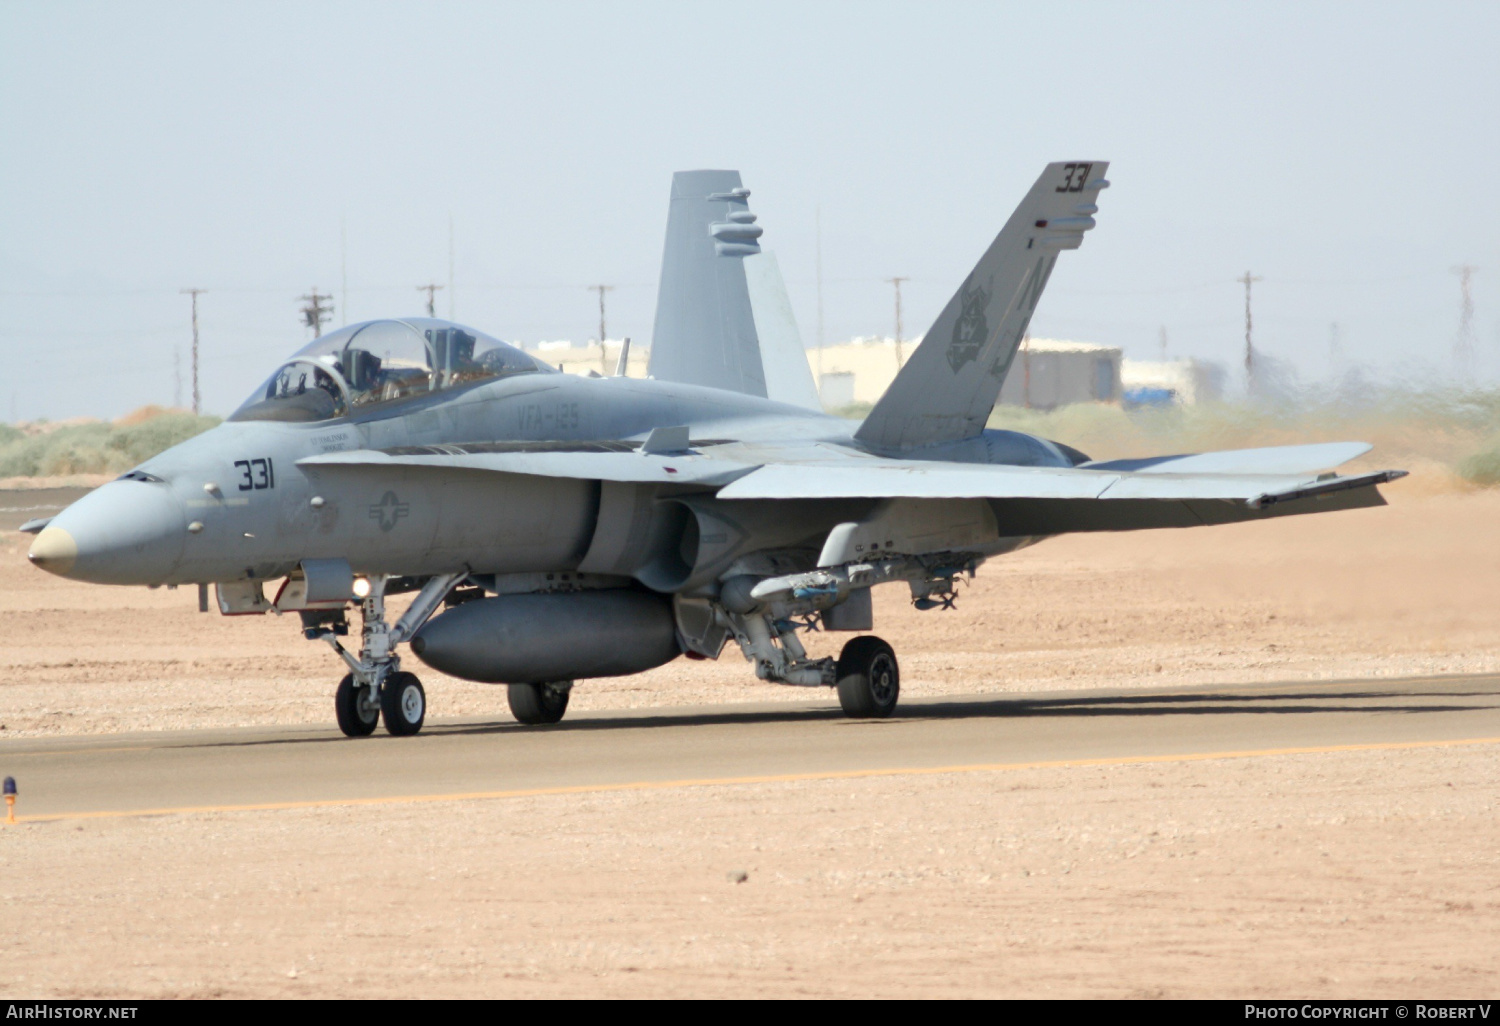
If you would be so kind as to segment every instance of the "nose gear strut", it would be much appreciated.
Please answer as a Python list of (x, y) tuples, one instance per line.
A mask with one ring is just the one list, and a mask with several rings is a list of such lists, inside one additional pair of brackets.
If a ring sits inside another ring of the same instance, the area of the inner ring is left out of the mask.
[(425, 696), (416, 675), (402, 672), (396, 646), (411, 638), (423, 626), (451, 592), (469, 578), (466, 571), (430, 577), (408, 609), (393, 627), (386, 624), (385, 597), (389, 576), (371, 575), (369, 592), (360, 602), (362, 622), (360, 651), (356, 658), (338, 640), (337, 624), (307, 630), (309, 639), (326, 641), (347, 664), (351, 672), (340, 684), (335, 702), (340, 727), (348, 737), (370, 734), (378, 717), (384, 715), (387, 731), (394, 735), (416, 734), (425, 719)]

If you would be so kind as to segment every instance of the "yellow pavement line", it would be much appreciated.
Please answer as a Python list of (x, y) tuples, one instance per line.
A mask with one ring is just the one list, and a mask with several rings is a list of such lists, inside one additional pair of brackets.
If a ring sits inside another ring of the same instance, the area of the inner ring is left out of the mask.
[(596, 793), (665, 790), (681, 788), (909, 776), (1178, 763), (1290, 755), (1380, 751), (1500, 744), (1500, 737), (1447, 740), (1357, 744), (1065, 760), (809, 772), (728, 777), (609, 783), (436, 794), (174, 807), (129, 810), (62, 813), (16, 817), (18, 823), (84, 819), (110, 819), (197, 813), (269, 811), (356, 806), (435, 803)]

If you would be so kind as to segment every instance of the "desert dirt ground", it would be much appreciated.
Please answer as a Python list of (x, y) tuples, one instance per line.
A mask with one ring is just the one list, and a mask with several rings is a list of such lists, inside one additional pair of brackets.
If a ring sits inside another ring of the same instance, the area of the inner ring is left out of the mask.
[[(11, 995), (270, 996), (838, 995), (1005, 996), (1484, 996), (1500, 983), (1499, 745), (1314, 754), (1163, 765), (1097, 766), (854, 781), (820, 780), (388, 808), (371, 806), (26, 824), (0, 831), (0, 991)], [(1500, 494), (1403, 491), (1394, 485), (1389, 508), (1204, 530), (1061, 538), (992, 563), (960, 597), (958, 612), (916, 613), (896, 588), (877, 594), (876, 628), (902, 655), (903, 691), (916, 695), (1387, 677), (1500, 670)], [(198, 615), (193, 593), (80, 587), (26, 566), (25, 535), (0, 533), (0, 600), (9, 673), (0, 688), (0, 763), (9, 737), (331, 721), (332, 654), (299, 638), (292, 620)], [(828, 698), (757, 684), (735, 652), (714, 663), (681, 661), (637, 678), (578, 687), (577, 709)], [(504, 692), (424, 673), (433, 716), (505, 716)]]

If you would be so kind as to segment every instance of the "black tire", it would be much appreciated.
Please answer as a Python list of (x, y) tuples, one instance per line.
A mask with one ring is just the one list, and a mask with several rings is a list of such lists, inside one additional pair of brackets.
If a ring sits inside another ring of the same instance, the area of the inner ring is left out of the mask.
[(511, 712), (520, 723), (531, 725), (559, 723), (566, 711), (572, 686), (571, 680), (537, 685), (521, 684), (508, 685), (508, 701)]
[(425, 692), (418, 678), (413, 674), (406, 672), (397, 672), (388, 676), (381, 690), (381, 711), (387, 732), (394, 736), (411, 736), (419, 732), (425, 721)]
[(359, 702), (364, 688), (356, 687), (353, 676), (349, 673), (340, 682), (335, 693), (335, 709), (338, 726), (345, 735), (351, 737), (367, 736), (372, 733), (379, 721), (379, 710)]
[(861, 636), (851, 640), (844, 646), (837, 664), (837, 689), (841, 706), (847, 716), (859, 718), (887, 718), (894, 712), (899, 698), (899, 666), (891, 646), (876, 636)]

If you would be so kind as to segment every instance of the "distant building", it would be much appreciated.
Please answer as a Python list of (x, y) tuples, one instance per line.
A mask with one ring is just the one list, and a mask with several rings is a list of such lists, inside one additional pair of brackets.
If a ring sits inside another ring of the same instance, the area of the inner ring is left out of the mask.
[(1119, 348), (1091, 343), (1031, 338), (1018, 352), (1004, 381), (999, 400), (1001, 404), (1045, 410), (1076, 403), (1095, 402), (1113, 403), (1120, 401), (1122, 352)]
[[(1031, 339), (1015, 359), (1001, 392), (1000, 403), (1046, 410), (1077, 402), (1120, 402), (1122, 354), (1118, 348), (1081, 342)], [(893, 338), (876, 336), (856, 339), (841, 345), (807, 350), (807, 357), (824, 408), (832, 413), (857, 405), (872, 405), (885, 393), (899, 369), (915, 350), (920, 340), (904, 341), (898, 349)], [(620, 352), (620, 343), (610, 340), (602, 351), (594, 340), (581, 346), (561, 340), (524, 347), (536, 357), (568, 373), (613, 376)], [(632, 343), (628, 371), (630, 377), (645, 378), (650, 354), (649, 347)]]
[(1127, 406), (1179, 404), (1190, 405), (1218, 400), (1222, 397), (1225, 372), (1220, 365), (1188, 358), (1158, 361), (1124, 360), (1121, 369), (1122, 399)]
[[(542, 342), (522, 348), (540, 360), (568, 373), (587, 375), (591, 372), (601, 376), (611, 376), (615, 373), (621, 348), (621, 341), (607, 340), (602, 352), (598, 341), (590, 340), (586, 343), (576, 344), (570, 341)], [(650, 349), (632, 342), (627, 371), (627, 377), (645, 378)]]
[(844, 344), (808, 350), (807, 354), (824, 408), (830, 411), (836, 411), (855, 404), (872, 404), (879, 399), (894, 378), (899, 368), (916, 348), (917, 340), (903, 342), (899, 355), (893, 338), (873, 336), (854, 339)]

